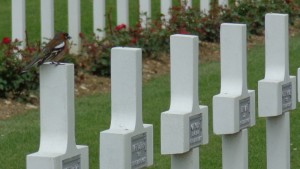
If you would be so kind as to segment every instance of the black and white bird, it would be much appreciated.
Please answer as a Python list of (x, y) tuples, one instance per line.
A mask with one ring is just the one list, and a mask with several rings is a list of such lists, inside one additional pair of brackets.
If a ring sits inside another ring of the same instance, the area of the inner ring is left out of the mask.
[(59, 64), (59, 62), (63, 57), (67, 51), (68, 49), (68, 40), (71, 38), (68, 33), (63, 32), (60, 32), (56, 33), (53, 39), (49, 41), (46, 45), (42, 50), (42, 52), (32, 59), (27, 66), (26, 65), (21, 73), (26, 72), (32, 67), (36, 65), (39, 66), (43, 64), (45, 62), (50, 61), (54, 64)]

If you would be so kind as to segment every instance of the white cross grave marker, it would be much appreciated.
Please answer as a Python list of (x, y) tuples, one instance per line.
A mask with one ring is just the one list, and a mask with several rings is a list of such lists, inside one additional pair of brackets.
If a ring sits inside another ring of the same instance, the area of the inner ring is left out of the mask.
[(40, 94), (41, 102), (40, 100), (41, 112), (40, 119), (41, 131), (39, 152), (27, 155), (27, 169), (68, 169), (71, 167), (81, 169), (89, 169), (88, 150), (87, 146), (76, 145), (75, 140), (75, 123), (74, 100), (74, 64), (53, 65), (55, 64), (46, 63), (40, 67)]
[(110, 129), (100, 132), (100, 169), (136, 169), (145, 167), (153, 164), (153, 126), (149, 124), (143, 124), (142, 117), (142, 50), (138, 48), (128, 48), (116, 47), (112, 49), (111, 60), (111, 89), (112, 108)]
[(227, 6), (228, 8), (228, 0), (218, 0), (218, 2), (219, 6), (223, 6), (223, 7)]
[(70, 53), (75, 54), (79, 54), (79, 53), (81, 49), (81, 40), (79, 35), (81, 31), (81, 16), (80, 1), (82, 0), (68, 0), (68, 27), (69, 33), (72, 39), (70, 40), (72, 44), (72, 46), (70, 46)]
[(139, 0), (139, 6), (140, 14), (141, 24), (143, 28), (145, 28), (149, 19), (151, 16), (151, 0)]
[[(106, 0), (93, 0), (93, 22), (94, 34), (96, 35), (96, 39), (102, 40), (105, 36), (105, 30), (104, 32), (105, 26), (105, 8)], [(98, 31), (99, 28), (102, 31)]]
[(43, 42), (47, 43), (49, 40), (53, 38), (54, 34), (54, 1), (52, 0), (42, 0), (40, 1), (41, 5), (41, 40), (42, 44)]
[(246, 57), (247, 53), (246, 42), (246, 25), (242, 24), (231, 24), (225, 23), (221, 25), (221, 89), (220, 94), (213, 96), (213, 129), (215, 134), (222, 135), (222, 153), (223, 169), (248, 169), (248, 132), (247, 128), (255, 125), (255, 91), (247, 89), (247, 64)]
[(192, 0), (181, 0), (181, 5), (185, 7), (187, 9), (192, 7)]
[(160, 4), (161, 2), (160, 6), (161, 14), (163, 14), (165, 17), (166, 21), (169, 21), (171, 16), (170, 17), (169, 10), (172, 6), (172, 0), (160, 0)]
[(25, 33), (26, 27), (25, 2), (27, 1), (23, 0), (12, 0), (12, 40), (19, 39), (17, 40), (22, 41), (22, 43), (20, 47), (22, 49), (24, 49), (26, 45), (26, 38)]
[(198, 65), (199, 41), (198, 36), (184, 35), (172, 35), (170, 39), (171, 44), (171, 104), (169, 110), (161, 114), (161, 154), (171, 154), (172, 161), (171, 168), (174, 169), (199, 169), (199, 145), (206, 144), (208, 143), (208, 110), (207, 106), (199, 106), (198, 93)]
[(128, 0), (117, 0), (117, 23), (118, 25), (123, 24), (125, 24), (128, 28), (129, 26), (129, 4)]
[(288, 33), (288, 14), (267, 14), (265, 17), (265, 41), (266, 45), (265, 78), (258, 82), (259, 117), (266, 117), (267, 155), (267, 169), (290, 169), (290, 132), (289, 111), (296, 108), (296, 76), (289, 76), (289, 56)]
[(210, 9), (210, 0), (200, 0), (200, 10), (206, 14), (208, 14)]

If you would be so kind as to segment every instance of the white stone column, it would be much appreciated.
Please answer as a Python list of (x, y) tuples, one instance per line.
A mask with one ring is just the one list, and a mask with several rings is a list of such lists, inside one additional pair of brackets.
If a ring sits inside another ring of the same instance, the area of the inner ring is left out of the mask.
[(171, 169), (198, 169), (200, 168), (200, 164), (199, 159), (200, 159), (199, 154), (199, 147), (197, 147), (185, 153), (179, 154), (175, 154), (171, 155)]
[(289, 75), (289, 54), (288, 31), (288, 14), (267, 14), (265, 17), (265, 41), (266, 47), (265, 52), (266, 56), (265, 63), (265, 79), (258, 81), (259, 117), (266, 117), (267, 164), (267, 169), (290, 169), (290, 119), (289, 111), (296, 108), (296, 77)]
[(51, 39), (54, 37), (54, 1), (52, 0), (42, 0), (40, 1), (41, 5), (41, 42), (44, 43), (44, 42), (46, 43)]
[(193, 7), (192, 6), (192, 0), (181, 0), (181, 5), (184, 5), (186, 9)]
[(41, 131), (39, 152), (27, 155), (27, 169), (65, 169), (69, 167), (78, 167), (86, 169), (89, 169), (88, 151), (88, 147), (84, 146), (76, 145), (75, 140), (75, 123), (74, 100), (74, 64), (69, 64), (55, 65), (50, 63), (46, 63), (40, 67), (40, 112), (41, 110), (40, 117)]
[(225, 23), (221, 25), (221, 89), (220, 94), (213, 96), (213, 129), (215, 134), (222, 135), (222, 157), (223, 169), (248, 169), (248, 133), (247, 128), (255, 125), (255, 91), (251, 90), (248, 90), (247, 83), (247, 60), (246, 29), (246, 24), (231, 24)]
[(172, 6), (172, 0), (161, 0), (160, 3), (161, 15), (162, 13), (165, 17), (165, 18), (167, 22), (170, 18), (169, 10)]
[(81, 15), (80, 4), (80, 0), (68, 0), (68, 24), (69, 34), (71, 37), (70, 41), (72, 45), (70, 49), (70, 53), (75, 54), (79, 54), (81, 49), (81, 40), (79, 36), (79, 35), (81, 31)]
[(125, 24), (128, 28), (129, 26), (129, 4), (128, 0), (117, 0), (117, 22), (118, 26), (120, 24)]
[(143, 28), (145, 28), (147, 24), (148, 20), (149, 21), (151, 17), (151, 0), (139, 0), (139, 6), (140, 14), (140, 18), (142, 21), (141, 25), (142, 25)]
[(117, 47), (112, 49), (111, 62), (111, 95), (112, 103), (111, 122), (110, 129), (100, 132), (100, 169), (135, 169), (149, 166), (153, 164), (153, 126), (149, 124), (143, 124), (142, 117), (142, 50), (138, 48), (125, 48)]
[(22, 41), (20, 48), (23, 49), (25, 48), (26, 44), (26, 34), (25, 36), (26, 27), (25, 2), (27, 1), (23, 0), (12, 0), (12, 11), (11, 9), (12, 15), (12, 40), (19, 39), (17, 40)]
[(200, 10), (205, 13), (208, 14), (210, 9), (210, 2), (212, 1), (208, 0), (200, 0)]
[(222, 136), (222, 168), (225, 169), (247, 169), (248, 167), (248, 129), (244, 129), (239, 132), (232, 134), (226, 134)]
[(287, 112), (280, 116), (268, 117), (266, 119), (266, 124), (267, 156), (267, 169), (290, 169), (290, 137), (290, 114), (291, 113)]
[[(105, 22), (106, 4), (106, 0), (93, 0), (93, 27), (94, 33), (97, 39), (101, 40), (102, 39), (105, 37)], [(98, 31), (99, 28), (102, 31)]]
[(184, 35), (172, 35), (170, 39), (171, 63), (171, 102), (169, 110), (161, 114), (161, 153), (166, 155), (171, 154), (171, 169), (199, 169), (199, 146), (208, 143), (208, 106), (199, 106), (198, 91), (198, 73), (199, 41), (198, 36)]
[(227, 6), (228, 8), (228, 0), (218, 0), (219, 6)]

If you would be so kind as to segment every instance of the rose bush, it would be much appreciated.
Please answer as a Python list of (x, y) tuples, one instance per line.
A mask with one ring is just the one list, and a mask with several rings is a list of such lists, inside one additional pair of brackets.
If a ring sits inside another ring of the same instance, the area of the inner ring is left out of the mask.
[[(34, 47), (28, 49), (22, 50), (19, 49), (20, 43), (17, 39), (13, 43), (10, 38), (4, 37), (0, 46), (0, 98), (9, 98), (23, 100), (28, 100), (29, 98), (30, 90), (36, 90), (38, 87), (38, 76), (35, 69), (34, 69), (29, 72), (25, 73), (21, 73), (27, 57), (31, 54), (30, 50)], [(20, 55), (22, 55), (23, 59), (19, 58)]]
[(275, 3), (267, 1), (267, 2), (260, 1), (260, 2), (239, 1), (238, 6), (224, 7), (219, 7), (216, 1), (212, 1), (212, 5), (213, 7), (208, 14), (202, 12), (197, 9), (189, 8), (182, 6), (175, 6), (171, 8), (169, 12), (171, 16), (169, 21), (165, 20), (164, 16), (151, 20), (144, 29), (142, 28), (140, 22), (130, 28), (128, 25), (122, 24), (113, 27), (110, 18), (111, 14), (107, 14), (109, 23), (106, 29), (106, 37), (100, 41), (92, 37), (87, 39), (83, 39), (83, 53), (86, 63), (81, 63), (81, 67), (94, 74), (108, 76), (110, 75), (110, 50), (112, 47), (119, 46), (135, 47), (142, 48), (144, 57), (149, 57), (156, 58), (162, 53), (168, 52), (169, 48), (169, 36), (173, 34), (187, 34), (198, 35), (201, 41), (215, 42), (219, 42), (220, 28), (220, 24), (226, 22), (247, 24), (247, 29), (249, 34), (262, 35), (264, 30), (264, 15), (269, 12), (288, 13), (290, 17), (290, 24), (294, 23), (295, 18), (299, 17), (299, 7), (293, 0), (284, 0)]

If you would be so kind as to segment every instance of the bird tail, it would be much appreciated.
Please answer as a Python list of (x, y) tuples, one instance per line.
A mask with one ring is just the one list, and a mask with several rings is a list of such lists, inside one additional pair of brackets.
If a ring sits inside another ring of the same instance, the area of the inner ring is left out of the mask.
[(32, 58), (32, 61), (22, 69), (21, 73), (25, 73), (32, 67), (37, 63), (41, 60), (40, 59), (38, 55), (37, 54), (34, 58), (33, 60)]

